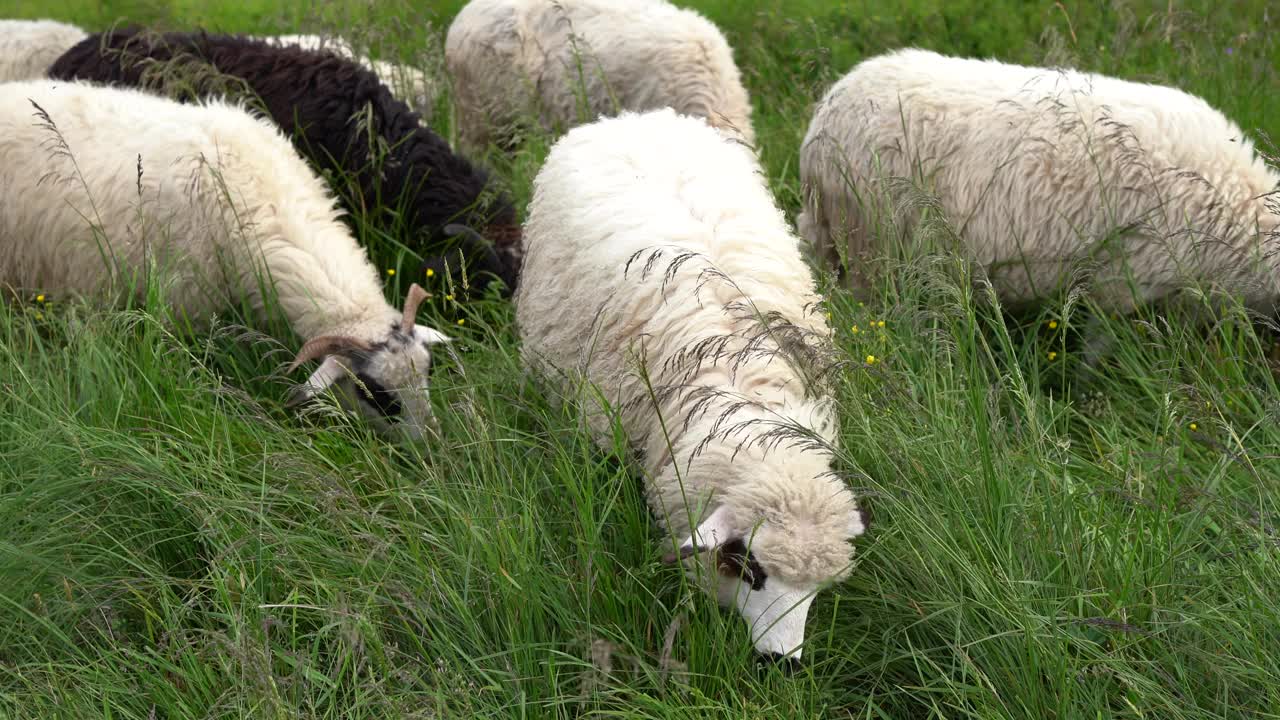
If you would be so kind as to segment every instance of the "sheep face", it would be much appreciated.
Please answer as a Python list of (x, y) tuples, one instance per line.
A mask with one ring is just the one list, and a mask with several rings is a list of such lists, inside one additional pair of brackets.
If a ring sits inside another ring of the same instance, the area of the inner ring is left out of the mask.
[[(680, 546), (680, 557), (700, 556), (704, 570), (715, 573), (715, 595), (723, 607), (735, 607), (748, 624), (755, 649), (762, 657), (792, 666), (801, 658), (807, 613), (815, 595), (825, 581), (839, 579), (847, 570), (852, 547), (846, 542), (865, 532), (865, 518), (855, 506), (847, 513), (832, 513), (816, 525), (806, 522), (800, 527), (784, 516), (755, 523), (739, 522), (734, 507), (724, 503), (708, 516)], [(782, 559), (772, 573), (769, 566)], [(799, 561), (799, 567), (782, 567)]]
[(325, 357), (320, 366), (299, 389), (290, 405), (306, 401), (332, 387), (343, 406), (360, 414), (381, 431), (414, 440), (420, 440), (428, 424), (434, 422), (428, 390), (432, 346), (450, 341), (449, 337), (429, 327), (412, 322), (418, 306), (428, 295), (415, 284), (411, 288), (401, 321), (389, 325), (383, 338), (373, 343), (346, 336), (324, 336), (310, 340), (300, 352), (291, 369), (310, 358)]

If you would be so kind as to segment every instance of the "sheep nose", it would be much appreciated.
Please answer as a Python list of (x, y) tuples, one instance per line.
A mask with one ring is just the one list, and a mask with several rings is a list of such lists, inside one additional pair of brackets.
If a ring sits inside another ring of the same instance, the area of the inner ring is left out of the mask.
[(785, 674), (795, 674), (801, 667), (801, 661), (792, 655), (783, 655), (779, 653), (771, 651), (757, 653), (757, 665), (761, 667), (776, 666)]

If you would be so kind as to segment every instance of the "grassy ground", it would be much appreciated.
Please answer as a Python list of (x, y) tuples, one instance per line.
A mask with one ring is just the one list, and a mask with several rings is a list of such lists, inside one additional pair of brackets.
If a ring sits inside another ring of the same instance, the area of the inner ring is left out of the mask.
[[(878, 357), (842, 377), (843, 464), (875, 514), (851, 580), (821, 594), (810, 616), (806, 669), (793, 678), (753, 668), (745, 625), (693, 590), (667, 565), (634, 475), (586, 439), (572, 411), (554, 411), (520, 373), (510, 307), (497, 302), (429, 310), (467, 340), (461, 362), (435, 373), (443, 437), (421, 451), (389, 446), (356, 423), (282, 410), (287, 381), (277, 373), (294, 339), (271, 340), (228, 322), (206, 338), (173, 338), (154, 319), (158, 306), (120, 313), (34, 302), (0, 306), (0, 718), (235, 717), (1211, 718), (1280, 717), (1280, 428), (1271, 345), (1237, 312), (1206, 328), (1180, 309), (1122, 319), (1097, 314), (1113, 351), (1096, 369), (1083, 368), (1074, 349), (1086, 304), (1056, 301), (1014, 320), (966, 283), (962, 262), (936, 256), (887, 268), (865, 306), (837, 291), (830, 298), (842, 348), (853, 358)], [(729, 36), (754, 97), (761, 149), (776, 192), (792, 212), (798, 203), (795, 156), (814, 99), (861, 56), (906, 44), (1032, 63), (1068, 63), (1125, 77), (1172, 83), (1204, 96), (1258, 137), (1280, 134), (1279, 8), (1262, 0), (1050, 3), (906, 0), (902, 3), (698, 0)], [(336, 26), (380, 40), (383, 54), (429, 59), (458, 1), (410, 10), (402, 2), (297, 4), (263, 0), (7, 0), (10, 15), (56, 15), (94, 29), (118, 20), (260, 32)], [(523, 200), (547, 142), (486, 160)], [(380, 263), (404, 262), (371, 228), (366, 231)], [(451, 133), (447, 95), (431, 122)]]

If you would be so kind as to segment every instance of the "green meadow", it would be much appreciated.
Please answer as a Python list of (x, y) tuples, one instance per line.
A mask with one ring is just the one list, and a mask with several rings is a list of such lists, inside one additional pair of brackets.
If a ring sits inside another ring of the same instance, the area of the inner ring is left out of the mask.
[[(1087, 294), (1065, 292), (1028, 311), (1003, 309), (960, 257), (930, 250), (877, 264), (874, 293), (858, 300), (822, 275), (840, 351), (850, 360), (835, 384), (842, 423), (839, 465), (873, 514), (849, 580), (821, 592), (809, 616), (804, 668), (792, 675), (755, 665), (746, 625), (660, 561), (667, 547), (644, 502), (641, 479), (619, 446), (606, 453), (588, 439), (575, 408), (556, 408), (522, 371), (511, 303), (490, 298), (459, 306), (438, 290), (421, 317), (462, 339), (457, 356), (440, 359), (431, 383), (441, 432), (422, 446), (393, 445), (323, 401), (299, 413), (282, 406), (292, 381), (282, 370), (299, 344), (279, 319), (259, 323), (229, 310), (209, 332), (175, 333), (159, 297), (125, 309), (28, 297), (0, 304), (0, 718), (950, 718), (1141, 719), (1280, 718), (1280, 355), (1273, 330), (1236, 307), (1207, 316), (1194, 306), (1147, 307), (1117, 318), (1093, 306)], [(1220, 108), (1270, 152), (1280, 133), (1280, 6), (1266, 0), (900, 0), (683, 0), (724, 29), (752, 96), (760, 151), (772, 188), (792, 219), (799, 208), (798, 149), (816, 99), (861, 58), (906, 45), (1176, 85)], [(54, 17), (97, 31), (119, 22), (252, 33), (338, 32), (388, 58), (439, 73), (443, 36), (461, 0), (0, 0), (6, 17)], [(516, 149), (476, 155), (523, 206), (553, 137), (534, 137)], [(357, 220), (359, 236), (388, 275), (387, 296), (398, 306), (417, 263), (389, 231)], [(447, 87), (425, 120), (447, 139), (457, 135)], [(1104, 336), (1107, 350), (1086, 362), (1083, 346)]]

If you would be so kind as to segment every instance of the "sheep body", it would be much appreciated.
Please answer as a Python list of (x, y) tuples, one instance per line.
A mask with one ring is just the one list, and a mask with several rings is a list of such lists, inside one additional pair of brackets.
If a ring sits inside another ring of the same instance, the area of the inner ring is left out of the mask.
[[(832, 87), (817, 108), (802, 147), (800, 169), (807, 202), (798, 222), (801, 232), (827, 261), (847, 253), (852, 268), (887, 237), (871, 237), (901, 199), (905, 177), (927, 184), (958, 236), (964, 253), (986, 271), (1000, 295), (1009, 303), (1030, 302), (1057, 288), (1081, 261), (1095, 263), (1097, 298), (1117, 308), (1164, 296), (1192, 281), (1215, 281), (1236, 290), (1251, 304), (1267, 303), (1278, 297), (1274, 260), (1263, 257), (1278, 224), (1271, 194), (1280, 176), (1268, 169), (1240, 128), (1199, 98), (1171, 88), (1082, 73), (944, 56), (911, 48), (866, 60)], [(908, 216), (904, 231), (910, 233), (915, 216)]]
[(462, 141), (471, 146), (482, 145), (506, 132), (523, 117), (538, 117), (545, 129), (565, 128), (622, 110), (640, 111), (670, 106), (681, 113), (703, 117), (714, 125), (739, 133), (748, 142), (754, 142), (750, 102), (728, 44), (716, 25), (692, 10), (678, 8), (663, 0), (473, 0), (459, 12), (446, 35), (445, 63), (453, 79)]
[(403, 318), (384, 298), (377, 272), (343, 223), (326, 186), (295, 153), (276, 127), (237, 106), (218, 101), (187, 106), (134, 90), (42, 80), (0, 84), (0, 188), (6, 207), (0, 215), (0, 283), (21, 294), (74, 295), (119, 302), (130, 296), (138, 300), (156, 282), (176, 314), (200, 324), (229, 303), (242, 302), (261, 314), (267, 308), (269, 287), (294, 332), (310, 341), (327, 337), (355, 338), (369, 351), (329, 363), (330, 378), (313, 378), (313, 392), (338, 380), (335, 364), (389, 383), (414, 426), (431, 417), (425, 390), (428, 345), (444, 338), (423, 325), (395, 333)]
[(65, 51), (86, 37), (85, 31), (72, 25), (52, 20), (7, 20), (0, 20), (0, 82), (36, 79), (44, 76), (54, 61)]
[[(816, 303), (813, 279), (750, 151), (696, 119), (667, 109), (638, 115), (630, 113), (574, 129), (555, 144), (537, 177), (525, 231), (527, 257), (515, 310), (526, 364), (544, 378), (563, 378), (570, 397), (576, 392), (599, 444), (611, 447), (611, 418), (614, 411), (643, 463), (649, 506), (673, 536), (689, 547), (717, 536), (719, 544), (744, 538), (767, 579), (762, 592), (744, 593), (731, 581), (720, 582), (720, 602), (739, 605), (760, 651), (786, 654), (799, 646), (809, 599), (820, 583), (844, 577), (853, 551), (847, 541), (864, 529), (853, 494), (829, 471), (837, 423), (826, 398), (810, 395), (802, 375), (779, 348), (785, 336), (810, 349), (826, 347), (830, 333)], [(780, 424), (801, 428), (822, 446), (770, 446), (764, 436)], [(795, 611), (771, 630), (760, 619), (794, 605)], [(598, 406), (580, 380), (597, 389), (613, 410)], [(765, 317), (771, 332), (760, 334)]]
[[(134, 87), (156, 87), (184, 99), (235, 92), (239, 80), (260, 100), (271, 117), (293, 140), (299, 152), (320, 171), (353, 177), (356, 186), (347, 202), (378, 213), (374, 221), (387, 228), (401, 219), (416, 236), (418, 249), (428, 255), (447, 243), (444, 228), (452, 222), (474, 227), (501, 247), (464, 247), (474, 269), (502, 278), (511, 289), (516, 283), (520, 254), (515, 210), (506, 194), (491, 192), (486, 173), (455, 152), (366, 68), (334, 53), (273, 44), (245, 37), (196, 33), (150, 34), (133, 29), (92, 35), (64, 54), (50, 69), (51, 78), (78, 79)], [(213, 76), (198, 71), (210, 66), (218, 72)], [(487, 277), (477, 278), (476, 289), (487, 283)]]

